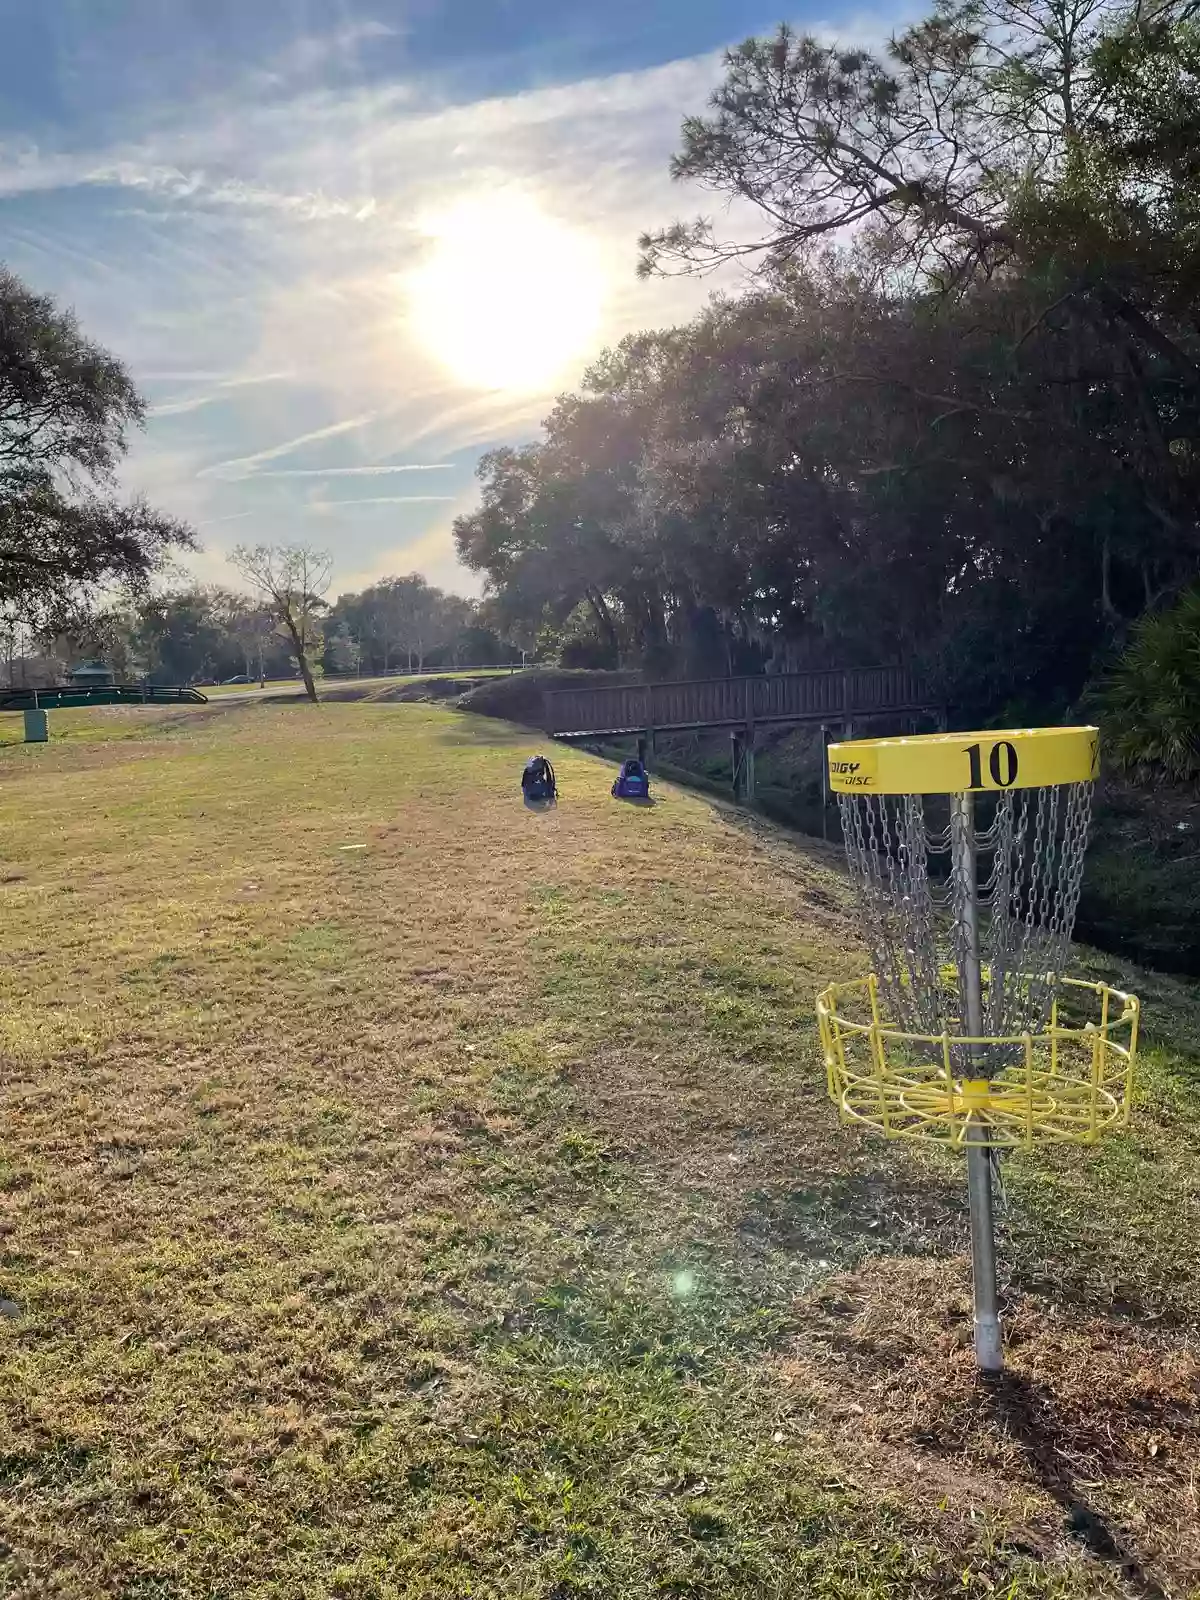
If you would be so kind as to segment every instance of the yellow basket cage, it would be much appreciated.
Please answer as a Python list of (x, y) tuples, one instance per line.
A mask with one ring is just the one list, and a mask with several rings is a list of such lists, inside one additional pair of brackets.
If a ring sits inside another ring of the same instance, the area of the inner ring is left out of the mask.
[[(854, 981), (830, 984), (817, 998), (817, 1011), (830, 1095), (845, 1121), (858, 1121), (891, 1138), (910, 1138), (954, 1146), (1027, 1147), (1043, 1143), (1095, 1143), (1103, 1131), (1128, 1124), (1139, 1018), (1138, 999), (1103, 983), (1067, 978), (1059, 980), (1047, 1025), (1037, 1033), (972, 1037), (960, 1033), (918, 1034), (893, 1025), (881, 1016), (879, 979), (873, 974)], [(955, 1065), (975, 1048), (986, 1046), (989, 1061), (1005, 1063), (988, 1078), (964, 1078)], [(1095, 1015), (1082, 1023), (1074, 1020), (1086, 1005)]]

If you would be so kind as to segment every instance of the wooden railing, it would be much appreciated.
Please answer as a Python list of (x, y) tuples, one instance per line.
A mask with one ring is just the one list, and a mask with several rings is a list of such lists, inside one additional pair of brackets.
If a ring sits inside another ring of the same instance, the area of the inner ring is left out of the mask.
[(557, 737), (752, 726), (759, 724), (839, 721), (886, 712), (937, 711), (937, 703), (920, 677), (903, 666), (861, 669), (555, 691), (546, 693), (546, 729)]

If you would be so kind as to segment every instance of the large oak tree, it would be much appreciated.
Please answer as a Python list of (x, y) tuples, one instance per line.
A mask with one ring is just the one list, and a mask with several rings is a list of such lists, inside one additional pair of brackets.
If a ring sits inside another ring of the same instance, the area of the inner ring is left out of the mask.
[(43, 633), (76, 627), (104, 591), (114, 585), (142, 590), (169, 550), (192, 547), (193, 535), (181, 521), (155, 511), (140, 499), (125, 502), (116, 493), (116, 470), (127, 449), (130, 432), (144, 423), (145, 406), (122, 362), (83, 335), (74, 317), (0, 267), (0, 605), (7, 619)]

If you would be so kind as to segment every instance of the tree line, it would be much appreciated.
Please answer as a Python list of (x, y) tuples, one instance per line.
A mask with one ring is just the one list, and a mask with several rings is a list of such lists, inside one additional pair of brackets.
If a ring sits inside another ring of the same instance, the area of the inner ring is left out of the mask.
[[(360, 592), (345, 593), (329, 604), (321, 593), (327, 563), (320, 554), (300, 547), (262, 547), (241, 553), (271, 586), (251, 595), (218, 585), (155, 586), (140, 594), (124, 592), (82, 616), (76, 607), (65, 631), (35, 631), (21, 621), (0, 622), (0, 680), (7, 686), (44, 686), (60, 681), (71, 665), (84, 658), (106, 662), (119, 681), (176, 684), (220, 682), (239, 676), (256, 681), (299, 675), (314, 696), (319, 677), (509, 664), (521, 656), (497, 636), (478, 604), (444, 592), (417, 574), (384, 579)], [(297, 567), (294, 583), (286, 573), (290, 563)]]
[(483, 575), (508, 626), (558, 631), (574, 660), (692, 674), (904, 659), (922, 668), (963, 716), (1046, 715), (1075, 702), (1138, 621), (1184, 596), (1200, 572), (1200, 328), (1196, 300), (1200, 214), (1200, 36), (1192, 4), (1143, 5), (1097, 0), (943, 0), (881, 53), (831, 46), (785, 29), (730, 51), (708, 114), (686, 120), (673, 174), (731, 203), (727, 236), (707, 220), (672, 225), (641, 240), (643, 272), (703, 272), (737, 258), (754, 268), (745, 292), (717, 298), (688, 325), (629, 337), (589, 369), (579, 390), (558, 400), (536, 443), (492, 452), (480, 462), (481, 508), (455, 524), (460, 558)]

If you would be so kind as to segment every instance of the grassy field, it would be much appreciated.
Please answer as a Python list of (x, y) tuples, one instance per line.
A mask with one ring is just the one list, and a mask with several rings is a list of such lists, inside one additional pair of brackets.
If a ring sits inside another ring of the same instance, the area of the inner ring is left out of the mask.
[(604, 765), (564, 750), (557, 812), (524, 811), (516, 784), (532, 736), (428, 706), (257, 705), (55, 716), (62, 738), (0, 755), (0, 1595), (78, 1600), (324, 1600), (876, 1597), (1188, 1596), (1200, 1582), (1197, 1288), (1200, 1283), (1200, 1002), (1188, 987), (1138, 974), (1151, 1041), (1135, 1128), (1099, 1151), (1010, 1162), (1002, 1241), (1013, 1371), (992, 1388), (972, 1376), (963, 1173), (951, 1159), (883, 1146), (840, 1127), (824, 1098), (811, 1001), (820, 982), (861, 967), (833, 858), (671, 788), (651, 811), (615, 805)]

